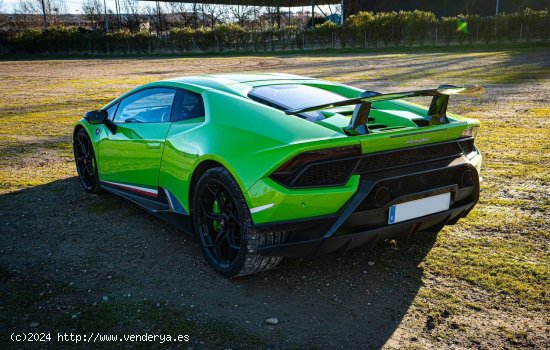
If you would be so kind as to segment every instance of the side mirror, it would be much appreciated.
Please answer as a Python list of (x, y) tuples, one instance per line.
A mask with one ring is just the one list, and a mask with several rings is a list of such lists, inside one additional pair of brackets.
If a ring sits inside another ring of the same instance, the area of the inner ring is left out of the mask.
[(117, 129), (117, 125), (110, 119), (109, 119), (106, 111), (100, 110), (102, 111), (94, 111), (86, 112), (86, 114), (84, 114), (84, 119), (86, 119), (89, 123), (94, 125), (101, 124), (105, 124), (106, 127), (114, 134), (116, 134)]
[(86, 113), (84, 117), (90, 124), (95, 124), (93, 125), (100, 124), (104, 124), (107, 119), (107, 115), (106, 111), (100, 110), (96, 111), (90, 111)]

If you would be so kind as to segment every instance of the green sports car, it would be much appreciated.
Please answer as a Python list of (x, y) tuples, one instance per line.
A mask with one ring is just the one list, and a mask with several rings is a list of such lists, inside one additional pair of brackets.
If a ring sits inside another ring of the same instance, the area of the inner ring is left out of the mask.
[[(485, 90), (477, 86), (460, 87), (445, 85), (431, 89), (384, 94), (312, 78), (285, 74), (257, 74), (206, 75), (165, 80), (140, 86), (117, 98), (100, 110), (88, 112), (74, 129), (74, 153), (80, 182), (86, 191), (96, 193), (105, 190), (128, 199), (155, 215), (197, 236), (206, 259), (215, 270), (226, 277), (242, 276), (273, 268), (285, 257), (313, 258), (324, 253), (342, 254), (353, 248), (372, 245), (381, 240), (410, 236), (418, 231), (439, 231), (445, 224), (453, 224), (468, 214), (478, 200), (481, 156), (474, 143), (480, 122), (446, 112), (450, 94), (478, 95)], [(407, 97), (423, 97), (432, 99), (428, 107), (405, 101)]]

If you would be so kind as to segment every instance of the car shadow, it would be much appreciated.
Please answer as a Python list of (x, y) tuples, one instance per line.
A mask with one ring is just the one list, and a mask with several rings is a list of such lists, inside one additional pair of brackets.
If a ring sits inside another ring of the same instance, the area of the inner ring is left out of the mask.
[[(422, 262), (436, 241), (436, 234), (421, 233), (407, 242), (384, 242), (371, 250), (357, 249), (342, 257), (322, 256), (314, 260), (287, 259), (272, 271), (232, 280), (224, 279), (212, 271), (203, 259), (196, 240), (166, 224), (126, 201), (109, 194), (91, 195), (81, 189), (75, 177), (6, 194), (0, 195), (0, 213), (3, 223), (0, 228), (0, 266), (19, 273), (29, 279), (43, 280), (51, 284), (71, 281), (73, 287), (98, 298), (109, 296), (114, 303), (123, 295), (137, 303), (147, 300), (158, 305), (167, 305), (204, 322), (220, 322), (244, 330), (261, 338), (266, 347), (335, 348), (380, 348), (391, 338), (405, 318), (422, 284), (423, 275)], [(279, 324), (269, 325), (264, 320), (275, 317)]]

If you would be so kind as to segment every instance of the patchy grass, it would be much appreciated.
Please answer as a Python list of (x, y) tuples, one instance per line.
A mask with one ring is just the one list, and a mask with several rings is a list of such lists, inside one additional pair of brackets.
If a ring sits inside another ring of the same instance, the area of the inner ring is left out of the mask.
[(528, 64), (510, 67), (504, 64), (497, 66), (493, 66), (489, 68), (485, 67), (474, 67), (461, 70), (449, 70), (442, 72), (436, 70), (432, 70), (409, 73), (405, 70), (394, 72), (398, 77), (399, 81), (405, 83), (409, 81), (423, 78), (427, 75), (436, 75), (441, 79), (446, 81), (450, 80), (462, 83), (468, 83), (482, 81), (486, 84), (507, 84), (518, 83), (523, 81), (535, 79), (541, 75), (550, 75), (550, 68), (543, 68)]
[(543, 108), (534, 108), (529, 110), (528, 113), (529, 116), (532, 116), (536, 118), (546, 118), (550, 117), (550, 108), (545, 107)]
[[(453, 111), (482, 121), (481, 133), (476, 141), (484, 156), (482, 191), (478, 206), (455, 226), (445, 228), (438, 236), (419, 237), (409, 248), (399, 247), (398, 255), (381, 252), (380, 263), (389, 271), (400, 271), (413, 262), (420, 262), (423, 283), (407, 313), (413, 320), (409, 325), (420, 326), (433, 347), (445, 347), (435, 339), (451, 340), (460, 336), (472, 340), (463, 347), (473, 347), (488, 338), (506, 341), (506, 346), (540, 346), (545, 338), (532, 338), (538, 332), (528, 327), (490, 323), (505, 311), (509, 317), (545, 326), (550, 305), (550, 223), (548, 217), (550, 206), (550, 109), (545, 98), (550, 90), (550, 69), (545, 49), (514, 49), (494, 50), (475, 49), (410, 53), (384, 51), (378, 56), (355, 50), (348, 54), (316, 52), (306, 56), (276, 56), (144, 59), (122, 60), (68, 60), (0, 62), (0, 84), (3, 94), (0, 110), (0, 193), (10, 193), (74, 176), (71, 142), (72, 126), (85, 111), (97, 108), (136, 85), (168, 77), (226, 71), (263, 70), (308, 75), (385, 91), (419, 88), (447, 83), (477, 83), (490, 86), (488, 95), (482, 99), (453, 98), (449, 107)], [(75, 320), (68, 314), (54, 318), (59, 327), (83, 331), (120, 330), (139, 323), (141, 332), (153, 329), (159, 319), (166, 331), (184, 330), (198, 334), (213, 348), (231, 345), (243, 348), (259, 346), (259, 340), (216, 322), (201, 324), (187, 318), (182, 311), (134, 301), (114, 301), (93, 306), (79, 291), (62, 288), (42, 297), (39, 290), (29, 289), (10, 295), (26, 310), (48, 300), (71, 295), (77, 295), (79, 315)], [(112, 203), (95, 197), (85, 205), (92, 213), (103, 213), (110, 210)], [(0, 279), (8, 277), (8, 270), (0, 265)], [(424, 343), (411, 343), (410, 348), (423, 348)], [(484, 324), (476, 324), (481, 317)]]
[(484, 289), (511, 297), (518, 302), (550, 305), (550, 296), (547, 289), (541, 287), (550, 284), (550, 255), (544, 243), (538, 243), (525, 239), (509, 239), (513, 236), (479, 237), (457, 239), (452, 230), (447, 230), (440, 237), (437, 245), (426, 258), (425, 267), (434, 274), (461, 279)]

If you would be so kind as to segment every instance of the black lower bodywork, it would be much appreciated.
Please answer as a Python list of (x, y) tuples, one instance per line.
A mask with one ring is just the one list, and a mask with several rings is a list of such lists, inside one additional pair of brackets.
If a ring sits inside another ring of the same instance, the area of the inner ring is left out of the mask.
[[(337, 214), (309, 219), (256, 225), (259, 231), (290, 231), (289, 240), (283, 244), (262, 247), (260, 254), (267, 256), (276, 256), (310, 258), (329, 253), (342, 254), (351, 249), (363, 246), (372, 246), (381, 240), (407, 238), (419, 231), (438, 231), (446, 225), (455, 223), (461, 218), (467, 215), (477, 202), (479, 197), (479, 177), (476, 169), (464, 155), (451, 159), (446, 159), (363, 174), (357, 192), (340, 210)], [(439, 194), (451, 192), (451, 202), (448, 210), (393, 224), (388, 224), (389, 208), (393, 205)]]
[[(349, 171), (358, 174), (361, 178), (358, 190), (336, 214), (299, 220), (261, 224), (255, 225), (255, 229), (261, 232), (288, 232), (288, 240), (282, 244), (265, 246), (260, 249), (260, 254), (267, 256), (314, 258), (322, 254), (330, 253), (340, 255), (351, 249), (363, 246), (372, 246), (382, 240), (407, 238), (419, 231), (439, 231), (446, 225), (455, 223), (461, 218), (466, 216), (479, 200), (479, 176), (476, 169), (466, 157), (477, 151), (472, 140), (449, 142), (376, 154), (368, 154), (357, 160)], [(175, 207), (169, 192), (159, 187), (159, 195), (154, 199), (114, 187), (102, 181), (101, 187), (110, 192), (128, 199), (163, 220), (190, 234), (194, 233), (191, 217), (181, 209)], [(393, 205), (447, 192), (451, 193), (451, 202), (448, 210), (393, 224), (388, 223), (389, 209)], [(300, 173), (304, 177), (320, 178), (307, 173), (323, 171), (321, 162)], [(329, 173), (334, 173), (334, 161), (329, 161), (324, 163), (330, 169)]]
[(134, 203), (149, 213), (170, 224), (187, 234), (194, 235), (194, 230), (191, 218), (187, 213), (174, 207), (173, 203), (169, 199), (169, 194), (160, 188), (159, 195), (155, 198), (153, 198), (115, 187), (106, 182), (100, 181), (101, 188), (111, 193), (124, 198)]

